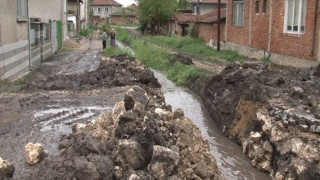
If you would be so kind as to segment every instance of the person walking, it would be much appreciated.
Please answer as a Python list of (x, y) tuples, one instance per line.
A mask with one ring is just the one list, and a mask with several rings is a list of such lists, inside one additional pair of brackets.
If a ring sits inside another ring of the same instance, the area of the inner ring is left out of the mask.
[(107, 44), (107, 36), (108, 32), (107, 29), (103, 32), (102, 39), (103, 50), (106, 48)]
[(94, 37), (97, 35), (98, 23), (96, 23), (93, 28), (94, 32)]
[(111, 42), (111, 46), (114, 47), (115, 47), (115, 38), (116, 34), (114, 28), (112, 28), (110, 36)]

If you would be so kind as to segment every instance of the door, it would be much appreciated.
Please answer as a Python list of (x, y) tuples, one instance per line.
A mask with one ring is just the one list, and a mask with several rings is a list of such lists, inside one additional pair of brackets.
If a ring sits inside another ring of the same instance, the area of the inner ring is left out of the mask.
[(56, 21), (53, 21), (51, 24), (51, 32), (52, 48), (52, 53), (55, 53), (57, 50), (57, 30)]
[(56, 21), (57, 23), (57, 42), (58, 48), (59, 50), (62, 46), (62, 22), (60, 21)]

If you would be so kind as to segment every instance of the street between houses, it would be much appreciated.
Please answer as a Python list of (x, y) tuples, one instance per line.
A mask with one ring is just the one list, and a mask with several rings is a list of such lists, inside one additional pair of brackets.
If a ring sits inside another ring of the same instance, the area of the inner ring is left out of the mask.
[[(163, 178), (177, 179), (182, 178), (219, 179), (268, 179), (268, 177), (250, 166), (251, 163), (264, 172), (278, 172), (272, 176), (315, 177), (318, 172), (319, 140), (318, 128), (319, 88), (312, 89), (311, 86), (319, 86), (319, 70), (275, 71), (268, 70), (268, 65), (259, 63), (238, 63), (226, 65), (220, 74), (212, 78), (206, 77), (196, 84), (190, 78), (188, 87), (199, 95), (217, 127), (205, 116), (203, 120), (199, 120), (200, 116), (190, 116), (190, 114), (203, 114), (198, 102), (187, 100), (188, 94), (177, 87), (167, 87), (168, 81), (158, 74), (157, 77), (162, 79), (162, 92), (158, 81), (150, 70), (146, 68), (134, 58), (123, 55), (109, 59), (101, 55), (101, 42), (98, 38), (92, 40), (84, 38), (81, 42), (81, 47), (74, 51), (60, 53), (45, 61), (21, 82), (22, 90), (15, 90), (17, 84), (5, 84), (1, 86), (0, 139), (1, 158), (13, 163), (15, 168), (14, 179), (94, 179), (104, 178), (129, 179), (137, 176), (142, 179)], [(42, 162), (33, 166), (26, 164), (24, 157), (24, 147), (28, 142), (39, 143), (43, 145), (46, 156)], [(244, 153), (248, 153), (251, 161), (241, 154), (241, 148), (218, 134), (218, 128), (226, 136), (241, 144)], [(207, 64), (208, 69), (215, 70), (213, 63), (200, 63)], [(184, 113), (179, 106), (189, 107)], [(294, 168), (304, 169), (299, 175)], [(288, 79), (294, 73), (298, 79)], [(173, 166), (165, 167), (170, 161)], [(293, 99), (287, 102), (289, 94)], [(169, 159), (164, 158), (160, 154), (165, 154)], [(307, 117), (306, 112), (312, 113)], [(215, 140), (220, 137), (223, 141)], [(212, 151), (212, 147), (219, 150)], [(297, 103), (305, 105), (300, 107)], [(200, 137), (199, 127), (202, 132)], [(137, 85), (143, 88), (133, 87)]]

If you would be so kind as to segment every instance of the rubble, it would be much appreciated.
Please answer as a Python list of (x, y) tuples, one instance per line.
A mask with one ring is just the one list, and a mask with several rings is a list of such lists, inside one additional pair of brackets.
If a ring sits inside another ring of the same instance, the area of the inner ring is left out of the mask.
[(39, 162), (43, 157), (44, 151), (44, 147), (40, 144), (38, 143), (34, 144), (30, 142), (25, 146), (25, 158), (26, 162), (30, 165), (33, 165)]
[(9, 162), (5, 160), (3, 160), (0, 156), (0, 180), (6, 179), (8, 178), (12, 178), (15, 171), (15, 167)]
[(235, 63), (229, 65), (218, 75), (211, 78), (204, 77), (200, 85), (195, 85), (190, 78), (189, 87), (201, 97), (204, 104), (223, 134), (239, 142), (242, 146), (243, 152), (248, 154), (249, 158), (252, 159), (252, 165), (269, 174), (276, 179), (315, 179), (320, 176), (320, 166), (319, 162), (320, 158), (320, 117), (319, 119), (320, 92), (319, 66), (315, 69), (311, 69), (301, 70), (297, 69), (283, 70), (270, 70), (266, 64), (260, 63)]
[[(192, 178), (211, 179), (219, 179), (220, 174), (216, 164), (215, 160), (209, 151), (209, 144), (202, 136), (200, 131), (190, 120), (183, 116), (184, 112), (180, 109), (174, 112), (166, 110), (167, 105), (162, 101), (156, 101), (157, 97), (155, 92), (150, 94), (140, 87), (134, 85), (124, 96), (123, 101), (117, 103), (112, 112), (106, 112), (90, 123), (84, 124), (75, 124), (71, 134), (62, 138), (59, 145), (60, 154), (46, 158), (29, 178), (32, 179), (71, 179), (75, 178), (80, 179), (148, 179), (188, 179)], [(151, 107), (149, 103), (151, 100), (155, 102)], [(162, 95), (158, 94), (161, 100)]]
[(89, 72), (80, 74), (78, 73), (70, 73), (62, 74), (64, 73), (53, 74), (43, 79), (39, 79), (31, 81), (27, 81), (29, 89), (33, 88), (49, 90), (62, 90), (66, 89), (70, 90), (89, 89), (100, 87), (109, 87), (118, 86), (133, 85), (140, 84), (140, 86), (161, 87), (157, 80), (153, 75), (152, 71), (136, 59), (131, 57), (127, 57), (126, 55), (116, 57), (116, 59), (112, 58), (105, 58), (103, 57), (97, 69), (93, 70)]

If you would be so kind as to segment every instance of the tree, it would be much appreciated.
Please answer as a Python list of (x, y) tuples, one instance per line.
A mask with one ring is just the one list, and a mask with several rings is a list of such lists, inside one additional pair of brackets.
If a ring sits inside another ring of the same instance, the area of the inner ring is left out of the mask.
[(138, 3), (139, 8), (138, 11), (138, 17), (140, 22), (144, 24), (145, 23), (151, 25), (151, 30), (153, 33), (157, 33), (155, 26), (156, 27), (160, 27), (163, 23), (167, 22), (169, 18), (173, 15), (178, 5), (178, 2), (173, 0), (136, 0)]
[(181, 9), (185, 9), (189, 7), (190, 7), (190, 0), (178, 0), (178, 8)]

